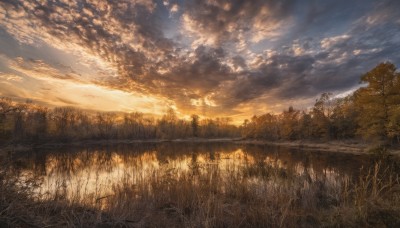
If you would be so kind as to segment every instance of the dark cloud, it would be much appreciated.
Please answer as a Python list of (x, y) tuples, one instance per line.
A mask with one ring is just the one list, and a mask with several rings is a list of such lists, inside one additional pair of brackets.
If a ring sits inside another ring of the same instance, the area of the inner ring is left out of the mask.
[(294, 1), (290, 0), (276, 1), (267, 1), (263, 0), (249, 1), (244, 0), (234, 1), (223, 0), (209, 1), (194, 0), (185, 3), (185, 12), (183, 16), (183, 25), (189, 31), (200, 37), (202, 42), (207, 40), (216, 45), (221, 45), (227, 42), (239, 43), (248, 39), (258, 42), (257, 41), (264, 39), (274, 37), (280, 28), (282, 22), (290, 17)]
[(221, 92), (219, 97), (222, 103), (232, 106), (251, 100), (265, 94), (272, 94), (272, 93), (281, 98), (290, 98), (295, 96), (300, 97), (305, 95), (309, 95), (308, 87), (312, 86), (312, 79), (309, 77), (312, 72), (315, 59), (312, 57), (307, 55), (301, 56), (293, 56), (281, 54), (277, 54), (269, 57), (266, 56), (259, 60), (257, 69), (255, 68), (241, 72), (237, 80), (225, 87)]
[(186, 89), (193, 90), (197, 90), (204, 91), (202, 95), (216, 88), (221, 83), (226, 80), (230, 80), (234, 79), (234, 77), (227, 66), (221, 63), (224, 58), (224, 50), (221, 48), (213, 49), (215, 48), (206, 48), (203, 46), (199, 46), (194, 52), (194, 56), (187, 61), (182, 62), (175, 67), (171, 68), (171, 73), (164, 75), (160, 77), (166, 83), (170, 82), (171, 83), (176, 84), (180, 87), (184, 84)]
[[(396, 53), (400, 52), (400, 48), (397, 44), (400, 40), (400, 23), (395, 20), (388, 20), (388, 18), (400, 18), (400, 13), (387, 9), (388, 5), (383, 5), (377, 9), (358, 21), (346, 34), (325, 38), (321, 40), (306, 39), (301, 45), (304, 53), (295, 56), (290, 46), (285, 46), (283, 53), (275, 53), (271, 56), (263, 56), (258, 59), (258, 66), (245, 71), (244, 76), (240, 78), (221, 94), (225, 104), (231, 103), (232, 105), (254, 99), (264, 94), (273, 94), (273, 96), (282, 100), (312, 97), (324, 92), (342, 91), (353, 87), (358, 84), (361, 75), (382, 61), (391, 61), (399, 65), (400, 58)], [(308, 54), (307, 51), (311, 48), (319, 45), (321, 47)], [(368, 23), (367, 18), (373, 20), (375, 24)]]

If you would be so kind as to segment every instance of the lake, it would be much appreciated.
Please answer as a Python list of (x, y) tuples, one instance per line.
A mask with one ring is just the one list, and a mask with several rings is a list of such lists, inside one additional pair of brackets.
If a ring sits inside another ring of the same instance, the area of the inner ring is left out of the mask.
[[(120, 145), (89, 147), (47, 149), (35, 150), (25, 154), (15, 155), (11, 169), (18, 174), (21, 179), (33, 179), (38, 180), (32, 187), (37, 197), (43, 199), (65, 198), (73, 202), (84, 202), (88, 204), (97, 204), (105, 198), (114, 195), (116, 190), (123, 186), (129, 186), (133, 188), (142, 188), (136, 194), (158, 194), (151, 186), (154, 182), (170, 184), (179, 183), (180, 177), (191, 178), (194, 183), (201, 184), (201, 178), (212, 177), (224, 180), (231, 178), (248, 179), (250, 184), (257, 186), (267, 185), (270, 180), (271, 173), (278, 174), (281, 178), (295, 175), (309, 182), (321, 180), (334, 186), (344, 179), (356, 179), (361, 171), (368, 163), (367, 157), (358, 155), (300, 150), (283, 147), (260, 145), (244, 145), (228, 143), (140, 143)], [(102, 203), (102, 207), (108, 206)]]

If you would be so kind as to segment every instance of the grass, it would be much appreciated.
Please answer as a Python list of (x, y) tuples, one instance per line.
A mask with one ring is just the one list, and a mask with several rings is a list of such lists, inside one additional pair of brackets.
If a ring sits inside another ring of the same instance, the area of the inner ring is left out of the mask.
[(81, 182), (72, 189), (67, 187), (68, 183), (60, 179), (54, 187), (52, 194), (34, 191), (35, 186), (43, 184), (43, 180), (31, 175), (21, 178), (22, 173), (12, 169), (3, 168), (0, 173), (0, 227), (155, 227), (400, 227), (400, 184), (398, 168), (386, 162), (378, 161), (363, 171), (358, 178), (354, 178), (331, 175), (317, 176), (307, 172), (295, 172), (279, 165), (262, 162), (246, 163), (240, 165), (229, 163), (225, 166), (210, 162), (191, 162), (185, 170), (173, 164), (147, 170), (145, 176), (141, 173), (125, 173), (120, 181), (106, 188), (96, 182), (96, 191), (87, 191), (87, 182)]

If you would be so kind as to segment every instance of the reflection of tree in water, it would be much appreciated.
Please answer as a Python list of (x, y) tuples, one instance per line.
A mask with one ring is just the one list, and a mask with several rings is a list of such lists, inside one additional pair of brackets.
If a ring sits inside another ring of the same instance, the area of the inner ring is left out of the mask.
[(364, 162), (363, 158), (351, 155), (310, 152), (282, 147), (262, 145), (244, 145), (228, 143), (139, 143), (110, 146), (97, 146), (82, 148), (60, 148), (56, 150), (42, 150), (24, 154), (12, 161), (18, 161), (13, 167), (17, 170), (28, 170), (38, 176), (46, 178), (53, 177), (52, 181), (61, 179), (72, 183), (91, 182), (96, 178), (94, 185), (97, 190), (97, 184), (109, 185), (125, 183), (133, 184), (139, 181), (145, 182), (157, 172), (157, 180), (162, 181), (176, 182), (181, 176), (188, 175), (194, 183), (201, 183), (201, 177), (205, 175), (216, 176), (223, 176), (227, 174), (234, 174), (238, 178), (245, 174), (255, 178), (268, 178), (271, 174), (286, 178), (301, 174), (305, 181), (331, 178), (337, 175), (345, 175), (357, 177), (357, 172)]
[[(308, 173), (313, 172), (319, 175), (326, 175), (327, 171), (332, 171), (343, 174), (353, 175), (357, 175), (360, 168), (365, 162), (363, 157), (345, 154), (320, 152), (308, 152), (282, 147), (259, 145), (242, 145), (222, 143), (163, 143), (159, 144), (145, 143), (127, 144), (112, 146), (102, 146), (83, 148), (60, 148), (56, 150), (48, 150), (34, 151), (25, 154), (13, 155), (19, 157), (13, 158), (15, 169), (25, 169), (30, 170), (39, 175), (43, 175), (47, 172), (55, 172), (64, 175), (75, 175), (89, 167), (100, 171), (111, 172), (118, 163), (140, 166), (137, 160), (145, 153), (155, 153), (155, 158), (148, 157), (147, 159), (155, 159), (160, 165), (165, 164), (173, 160), (181, 160), (191, 156), (191, 166), (198, 162), (198, 155), (210, 161), (220, 161), (220, 154), (228, 154), (240, 148), (243, 150), (245, 158), (250, 156), (256, 161), (264, 161), (269, 160), (273, 166), (282, 166), (289, 172), (294, 172), (301, 167), (303, 172)], [(141, 161), (141, 163), (150, 161)]]
[(351, 154), (310, 151), (295, 149), (286, 147), (282, 147), (263, 145), (246, 145), (242, 147), (245, 153), (254, 157), (256, 161), (263, 161), (268, 160), (274, 166), (281, 165), (289, 172), (295, 173), (296, 172), (303, 172), (309, 175), (312, 173), (318, 176), (324, 175), (328, 172), (334, 172), (341, 175), (345, 175), (357, 177), (362, 166), (366, 164), (367, 156), (356, 156)]
[(210, 149), (209, 154), (209, 158), (212, 162), (213, 161), (216, 159), (215, 154), (215, 152), (211, 149)]

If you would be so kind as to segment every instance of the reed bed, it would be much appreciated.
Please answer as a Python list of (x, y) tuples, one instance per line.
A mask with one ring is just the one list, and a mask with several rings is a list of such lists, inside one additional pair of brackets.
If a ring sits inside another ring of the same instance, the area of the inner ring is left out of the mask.
[(35, 186), (41, 185), (43, 180), (34, 176), (21, 177), (21, 173), (9, 171), (4, 164), (0, 174), (0, 227), (154, 227), (377, 227), (400, 227), (400, 186), (399, 173), (391, 166), (378, 161), (356, 178), (339, 176), (335, 177), (325, 176), (316, 177), (307, 172), (299, 173), (291, 172), (283, 168), (260, 162), (240, 166), (228, 165), (223, 168), (213, 163), (191, 163), (186, 171), (172, 166), (164, 166), (158, 169), (147, 170), (146, 178), (141, 174), (126, 173), (121, 181), (106, 187), (101, 185), (97, 191), (84, 193), (87, 186), (84, 182), (73, 190), (66, 188), (67, 183), (61, 180), (52, 194), (34, 191)]

